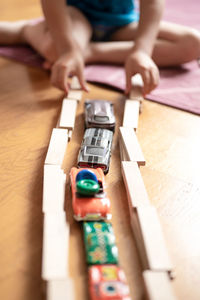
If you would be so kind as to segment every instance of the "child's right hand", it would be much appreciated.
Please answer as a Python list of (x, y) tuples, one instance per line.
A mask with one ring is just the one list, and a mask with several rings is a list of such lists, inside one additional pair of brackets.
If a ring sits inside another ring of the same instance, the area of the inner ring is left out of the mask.
[(72, 50), (62, 53), (58, 58), (53, 65), (51, 69), (51, 81), (54, 86), (62, 90), (68, 94), (69, 88), (68, 80), (69, 76), (75, 75), (78, 77), (80, 85), (81, 85), (82, 89), (88, 92), (88, 89), (85, 81), (83, 71), (84, 73), (84, 61), (83, 56), (80, 50), (78, 49), (72, 49)]
[(125, 64), (126, 76), (126, 89), (125, 93), (127, 94), (130, 92), (132, 84), (131, 85), (131, 80), (132, 76), (138, 73), (141, 75), (144, 83), (143, 92), (143, 96), (144, 96), (149, 93), (158, 85), (159, 81), (159, 72), (158, 68), (155, 64), (150, 56), (143, 51), (139, 50), (133, 50), (131, 54), (127, 57)]

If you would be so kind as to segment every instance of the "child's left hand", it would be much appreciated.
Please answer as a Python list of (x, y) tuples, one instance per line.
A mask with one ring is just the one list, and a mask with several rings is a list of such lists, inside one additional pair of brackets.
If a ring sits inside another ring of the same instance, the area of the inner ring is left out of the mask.
[(127, 95), (130, 91), (132, 86), (131, 81), (131, 77), (136, 74), (139, 73), (142, 77), (144, 83), (143, 94), (144, 96), (149, 93), (158, 85), (159, 81), (159, 72), (158, 68), (149, 55), (147, 55), (144, 51), (138, 50), (133, 51), (127, 58), (125, 63), (126, 81), (126, 90), (125, 92)]

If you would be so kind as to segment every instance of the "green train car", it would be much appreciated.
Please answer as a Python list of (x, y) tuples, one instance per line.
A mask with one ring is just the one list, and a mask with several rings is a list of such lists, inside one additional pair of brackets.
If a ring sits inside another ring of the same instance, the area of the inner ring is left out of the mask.
[(83, 225), (84, 235), (84, 239), (86, 254), (86, 259), (88, 264), (118, 264), (118, 251), (117, 247), (115, 243), (115, 237), (113, 231), (112, 224), (108, 223), (102, 221), (100, 222), (84, 222)]

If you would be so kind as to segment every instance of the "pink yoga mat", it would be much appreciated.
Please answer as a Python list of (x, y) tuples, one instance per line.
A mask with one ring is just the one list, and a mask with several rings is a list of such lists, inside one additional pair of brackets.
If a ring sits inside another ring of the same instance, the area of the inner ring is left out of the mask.
[[(160, 72), (161, 79), (158, 87), (146, 97), (147, 99), (197, 114), (200, 115), (200, 69), (197, 62), (192, 62), (176, 68), (171, 68), (161, 69)], [(164, 19), (177, 23), (190, 26), (200, 30), (200, 19), (199, 15), (200, 11), (200, 0), (166, 0), (166, 11), (165, 9)], [(88, 81), (109, 85), (120, 90), (124, 90), (125, 84), (125, 76), (123, 67), (108, 65), (91, 65), (85, 67), (85, 76)], [(0, 47), (0, 55), (11, 58), (29, 65), (38, 67), (42, 67), (43, 59), (34, 51), (28, 47), (22, 47), (16, 46), (14, 47)]]

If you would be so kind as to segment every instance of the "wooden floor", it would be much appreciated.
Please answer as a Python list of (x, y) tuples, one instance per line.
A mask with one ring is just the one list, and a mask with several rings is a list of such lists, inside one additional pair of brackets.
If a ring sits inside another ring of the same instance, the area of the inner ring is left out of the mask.
[[(43, 217), (41, 212), (42, 196), (43, 165), (52, 129), (56, 124), (61, 106), (62, 93), (50, 85), (48, 76), (46, 72), (4, 59), (0, 58), (0, 236), (0, 299), (9, 300), (40, 300), (45, 299), (44, 293), (45, 287), (41, 279), (42, 225)], [(200, 299), (200, 175), (200, 144), (199, 140), (200, 124), (199, 117), (191, 114), (151, 102), (145, 100), (143, 112), (140, 117), (138, 135), (147, 163), (141, 170), (148, 193), (152, 202), (158, 209), (170, 254), (175, 265), (176, 275), (173, 286), (179, 300), (195, 300)], [(118, 136), (116, 131), (114, 142), (110, 172), (107, 176), (108, 191), (112, 202), (113, 225), (117, 240), (121, 264), (127, 276), (133, 299), (141, 299), (144, 291), (141, 274), (141, 267), (131, 230), (126, 197), (120, 170), (118, 142)], [(87, 269), (84, 256), (82, 234), (80, 225), (73, 220), (72, 216), (69, 186), (67, 186), (66, 207), (70, 225), (70, 274), (76, 282), (76, 300), (87, 300)], [(1, 0), (0, 4), (1, 20), (11, 20), (36, 17), (40, 15), (39, 0)], [(76, 164), (76, 160), (83, 134), (83, 102), (78, 109), (74, 134), (68, 149), (65, 170), (68, 175), (70, 167)], [(124, 101), (123, 95), (115, 91), (89, 84), (91, 90), (87, 98), (104, 98), (113, 101), (117, 118), (117, 127), (121, 124), (122, 120)]]

